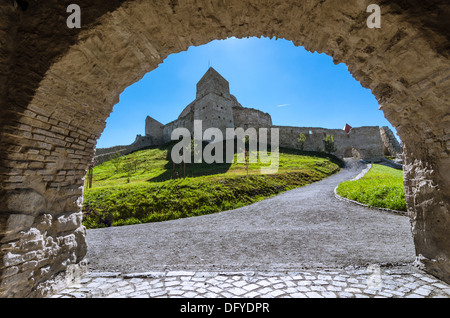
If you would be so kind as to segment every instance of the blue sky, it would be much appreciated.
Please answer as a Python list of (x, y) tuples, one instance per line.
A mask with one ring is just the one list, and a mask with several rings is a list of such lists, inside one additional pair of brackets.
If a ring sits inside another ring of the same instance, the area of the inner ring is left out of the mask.
[(378, 102), (369, 90), (364, 88), (351, 76), (345, 64), (334, 65), (330, 56), (308, 52), (302, 47), (295, 47), (292, 42), (280, 39), (257, 38), (241, 39), (231, 38), (226, 40), (214, 41), (199, 47), (190, 47), (188, 51), (170, 55), (157, 69), (145, 75), (143, 79), (127, 88), (120, 96), (120, 101), (115, 107), (97, 144), (98, 148), (132, 144), (137, 134), (145, 135), (145, 119), (148, 115), (165, 124), (175, 120), (184, 108), (195, 99), (196, 84), (207, 70), (209, 64), (230, 82), (230, 91), (244, 107), (255, 108), (270, 114), (275, 125), (342, 129), (346, 123), (354, 127), (367, 126), (388, 126), (396, 132), (378, 108)]

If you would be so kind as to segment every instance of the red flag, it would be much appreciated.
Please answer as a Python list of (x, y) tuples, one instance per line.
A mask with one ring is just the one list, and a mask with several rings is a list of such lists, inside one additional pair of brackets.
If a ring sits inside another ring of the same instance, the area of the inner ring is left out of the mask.
[(346, 124), (343, 130), (348, 134), (349, 134), (352, 128), (352, 127), (347, 124)]

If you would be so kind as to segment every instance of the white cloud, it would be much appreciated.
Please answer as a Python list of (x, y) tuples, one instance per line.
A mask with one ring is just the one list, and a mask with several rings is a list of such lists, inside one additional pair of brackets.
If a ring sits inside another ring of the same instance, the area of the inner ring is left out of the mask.
[(277, 105), (278, 108), (290, 106), (290, 104), (284, 104), (282, 105)]

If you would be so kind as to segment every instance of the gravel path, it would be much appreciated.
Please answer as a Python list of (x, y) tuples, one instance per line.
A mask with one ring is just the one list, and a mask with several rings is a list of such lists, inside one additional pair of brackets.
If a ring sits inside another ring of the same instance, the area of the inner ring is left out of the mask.
[(179, 270), (254, 270), (259, 271), (330, 268), (344, 268), (351, 265), (390, 264), (394, 265), (411, 264), (416, 257), (408, 217), (378, 211), (340, 201), (335, 198), (333, 190), (339, 183), (354, 178), (365, 166), (356, 161), (351, 161), (340, 173), (320, 182), (284, 193), (280, 195), (240, 209), (199, 217), (164, 222), (102, 229), (87, 230), (89, 270), (93, 272), (114, 272), (131, 273), (135, 272)]

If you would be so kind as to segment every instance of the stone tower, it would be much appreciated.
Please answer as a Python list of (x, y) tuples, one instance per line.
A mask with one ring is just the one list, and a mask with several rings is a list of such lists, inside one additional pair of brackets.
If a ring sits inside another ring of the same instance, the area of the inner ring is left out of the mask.
[(229, 82), (217, 72), (214, 68), (210, 67), (204, 75), (197, 84), (197, 91), (196, 98), (197, 100), (211, 93), (215, 93), (216, 95), (223, 96), (226, 98), (230, 98)]
[(224, 137), (225, 135), (226, 128), (234, 128), (233, 108), (236, 104), (235, 99), (230, 95), (229, 82), (225, 79), (215, 70), (211, 67), (200, 80), (197, 84), (197, 88), (196, 99), (191, 107), (194, 111), (194, 120), (202, 120), (203, 131), (209, 128), (217, 128), (221, 130)]

